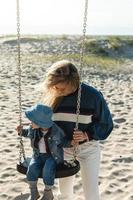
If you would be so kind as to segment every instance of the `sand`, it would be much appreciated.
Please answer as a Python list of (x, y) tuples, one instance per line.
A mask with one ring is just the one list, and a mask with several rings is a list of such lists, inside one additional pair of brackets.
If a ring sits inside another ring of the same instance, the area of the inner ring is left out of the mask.
[[(100, 142), (101, 150), (101, 163), (99, 177), (99, 187), (101, 200), (133, 200), (133, 135), (132, 137), (133, 128), (133, 61), (127, 61), (127, 64), (119, 71), (115, 72), (111, 71), (110, 73), (103, 70), (91, 69), (88, 71), (85, 67), (84, 81), (102, 91), (107, 101), (113, 117), (114, 123), (114, 129), (108, 139)], [(16, 171), (16, 165), (18, 161), (19, 153), (19, 140), (15, 128), (19, 124), (18, 117), (19, 119), (18, 108), (18, 92), (16, 62), (16, 47), (14, 43), (6, 44), (1, 41), (0, 46), (0, 109), (1, 113), (0, 118), (0, 163), (0, 200), (24, 200), (29, 195), (29, 191), (25, 176)], [(27, 57), (25, 61), (25, 65), (22, 70), (22, 112), (29, 106), (36, 102), (38, 98), (39, 88), (39, 83), (42, 82), (45, 73), (45, 69), (52, 63), (42, 63), (38, 61), (35, 63)], [(76, 175), (74, 189), (74, 200), (84, 200), (81, 176), (80, 178), (80, 172)], [(36, 47), (32, 49), (29, 41), (22, 45), (23, 52), (27, 52), (29, 50), (32, 55), (31, 49), (34, 53), (38, 53), (39, 45), (36, 52)], [(29, 141), (24, 140), (25, 150), (27, 155), (30, 155)], [(58, 188), (58, 180), (56, 180), (54, 189), (55, 199), (56, 199)], [(43, 189), (42, 181), (40, 178), (39, 183), (39, 189), (41, 193)]]

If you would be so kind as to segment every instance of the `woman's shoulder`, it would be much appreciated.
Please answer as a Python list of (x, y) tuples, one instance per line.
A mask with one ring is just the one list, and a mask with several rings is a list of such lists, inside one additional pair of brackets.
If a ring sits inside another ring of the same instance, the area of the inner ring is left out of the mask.
[(82, 89), (82, 93), (86, 95), (86, 96), (90, 95), (89, 96), (101, 97), (102, 93), (97, 89), (96, 88), (85, 83), (82, 83), (81, 87)]

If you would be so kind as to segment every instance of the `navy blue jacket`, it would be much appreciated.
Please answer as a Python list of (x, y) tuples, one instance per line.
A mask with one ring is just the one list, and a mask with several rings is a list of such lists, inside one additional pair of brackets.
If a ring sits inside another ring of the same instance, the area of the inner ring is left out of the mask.
[[(106, 102), (101, 92), (100, 92), (94, 88), (86, 84), (82, 83), (81, 88), (81, 103), (80, 107), (79, 126), (79, 130), (82, 130), (83, 132), (87, 132), (89, 140), (95, 139), (93, 140), (103, 140), (107, 138), (111, 132), (113, 128), (113, 124), (112, 117)], [(54, 112), (53, 119), (57, 125), (63, 129), (65, 133), (68, 140), (72, 140), (74, 128), (75, 128), (76, 117), (77, 103), (77, 97), (78, 91), (75, 92), (65, 97), (64, 97), (60, 104), (57, 107)]]

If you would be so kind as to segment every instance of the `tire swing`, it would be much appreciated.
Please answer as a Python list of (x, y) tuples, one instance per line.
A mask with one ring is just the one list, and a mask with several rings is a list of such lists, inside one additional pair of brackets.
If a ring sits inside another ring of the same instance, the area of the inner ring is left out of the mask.
[[(78, 160), (76, 159), (77, 145), (74, 145), (73, 158), (73, 160), (69, 161), (64, 160), (64, 161), (62, 164), (58, 164), (56, 170), (55, 178), (62, 178), (74, 175), (75, 174), (80, 170), (80, 165)], [(19, 124), (20, 126), (24, 125), (22, 122), (22, 113), (21, 94), (21, 61), (20, 42), (20, 23), (19, 4), (19, 0), (15, 0), (17, 1), (17, 61), (18, 81), (18, 89), (19, 109)], [(31, 158), (26, 158), (23, 141), (22, 135), (20, 132), (19, 141), (20, 142), (19, 149), (19, 162), (18, 162), (16, 167), (18, 172), (22, 174), (26, 174), (29, 163)], [(88, 0), (85, 0), (85, 6), (83, 24), (83, 33), (81, 43), (80, 62), (80, 67), (79, 71), (80, 79), (81, 81), (82, 75), (83, 61), (85, 45), (86, 30), (87, 22), (87, 16), (88, 4)], [(77, 117), (75, 125), (75, 129), (78, 130), (78, 120), (80, 112), (80, 108), (81, 90), (81, 82), (80, 80), (79, 90), (78, 88), (77, 106), (76, 115)], [(42, 176), (40, 173), (40, 178), (42, 178)]]

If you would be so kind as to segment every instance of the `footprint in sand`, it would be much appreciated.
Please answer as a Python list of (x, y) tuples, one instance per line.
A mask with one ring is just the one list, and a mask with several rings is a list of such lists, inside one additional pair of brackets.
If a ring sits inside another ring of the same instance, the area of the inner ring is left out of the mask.
[(119, 123), (117, 124), (122, 123), (126, 122), (126, 119), (125, 118), (118, 118), (113, 120), (115, 121), (113, 122)]

